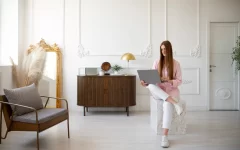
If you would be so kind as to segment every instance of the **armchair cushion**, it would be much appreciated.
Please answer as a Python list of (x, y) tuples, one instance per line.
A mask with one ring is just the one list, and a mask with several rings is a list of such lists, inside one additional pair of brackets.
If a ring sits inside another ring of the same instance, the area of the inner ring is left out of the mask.
[[(35, 88), (35, 84), (33, 84), (28, 86), (14, 89), (4, 89), (4, 91), (5, 95), (10, 103), (18, 104), (27, 106), (32, 107), (38, 110), (38, 109), (42, 109), (43, 107), (42, 99), (41, 98), (36, 87)], [(16, 115), (22, 115), (31, 112), (33, 112), (33, 110), (31, 109), (20, 107), (16, 107)], [(11, 106), (13, 111), (15, 108), (15, 106)]]
[[(38, 117), (39, 123), (43, 123), (48, 121), (65, 114), (67, 113), (67, 109), (59, 108), (43, 108), (45, 109), (41, 109), (37, 111), (38, 113)], [(36, 114), (35, 112), (31, 112), (20, 116), (16, 116), (12, 118), (14, 119), (12, 120), (26, 123), (36, 123)]]

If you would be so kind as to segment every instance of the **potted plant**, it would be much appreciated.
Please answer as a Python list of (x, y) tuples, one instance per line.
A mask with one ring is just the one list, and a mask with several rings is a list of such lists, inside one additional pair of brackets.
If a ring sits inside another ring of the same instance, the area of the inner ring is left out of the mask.
[(114, 74), (118, 74), (119, 71), (123, 69), (122, 67), (116, 64), (117, 65), (112, 66), (111, 69), (113, 70)]
[(232, 57), (232, 63), (235, 62), (235, 70), (237, 73), (240, 69), (240, 36), (238, 36), (238, 38), (236, 42), (236, 46), (233, 48)]

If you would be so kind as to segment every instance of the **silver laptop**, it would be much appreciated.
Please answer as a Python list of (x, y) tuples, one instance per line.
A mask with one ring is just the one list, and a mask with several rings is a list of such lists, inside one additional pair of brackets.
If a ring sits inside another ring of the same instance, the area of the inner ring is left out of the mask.
[(149, 84), (152, 84), (161, 83), (160, 77), (158, 71), (159, 70), (137, 70), (140, 80), (142, 80)]

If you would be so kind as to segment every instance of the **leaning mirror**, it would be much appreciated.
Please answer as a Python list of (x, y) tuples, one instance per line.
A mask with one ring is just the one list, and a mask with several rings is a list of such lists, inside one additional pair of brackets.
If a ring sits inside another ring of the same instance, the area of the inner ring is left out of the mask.
[[(42, 77), (38, 84), (38, 90), (41, 96), (46, 96), (61, 98), (62, 96), (62, 54), (60, 49), (57, 44), (52, 45), (52, 46), (48, 44), (42, 39), (39, 44), (46, 52), (45, 63), (43, 72)], [(48, 106), (49, 107), (54, 107), (60, 108), (61, 106), (61, 101), (57, 99), (56, 101), (54, 100), (49, 101)], [(29, 49), (28, 52), (31, 53), (31, 49), (34, 49), (34, 47), (32, 44)]]

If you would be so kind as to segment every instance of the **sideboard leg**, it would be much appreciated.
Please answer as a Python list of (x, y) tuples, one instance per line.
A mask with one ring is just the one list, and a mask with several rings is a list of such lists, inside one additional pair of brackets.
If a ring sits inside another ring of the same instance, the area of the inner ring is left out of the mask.
[(126, 107), (126, 111), (127, 113), (127, 108), (129, 107)]
[(85, 117), (85, 105), (83, 108), (83, 114)]
[(129, 116), (129, 107), (126, 107), (127, 112), (127, 116)]

